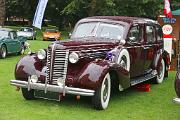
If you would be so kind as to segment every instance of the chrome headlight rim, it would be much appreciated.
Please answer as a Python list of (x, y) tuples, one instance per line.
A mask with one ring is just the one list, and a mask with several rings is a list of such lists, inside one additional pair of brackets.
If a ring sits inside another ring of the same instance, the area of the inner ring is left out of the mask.
[(31, 74), (30, 79), (32, 83), (37, 83), (38, 81), (38, 76), (36, 75), (32, 75)]
[(47, 55), (46, 51), (44, 49), (40, 49), (37, 53), (37, 55), (38, 59), (42, 60), (46, 59)]
[(73, 52), (69, 54), (69, 62), (73, 64), (77, 63), (79, 60), (79, 54), (75, 52)]

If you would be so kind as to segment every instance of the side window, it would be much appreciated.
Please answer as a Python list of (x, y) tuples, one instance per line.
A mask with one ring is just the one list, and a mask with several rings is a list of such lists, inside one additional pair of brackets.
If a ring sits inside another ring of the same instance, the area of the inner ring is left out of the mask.
[(128, 41), (131, 42), (140, 42), (142, 34), (142, 30), (140, 26), (136, 25), (137, 26), (133, 26), (130, 30), (128, 34)]
[(146, 31), (147, 41), (148, 43), (151, 42), (149, 43), (155, 42), (156, 38), (155, 37), (155, 31), (153, 26), (146, 26)]
[(156, 31), (157, 37), (157, 41), (162, 41), (163, 37), (162, 28), (160, 26), (156, 26)]
[(10, 32), (9, 35), (11, 39), (16, 39), (17, 37), (17, 36), (16, 32)]
[(14, 35), (13, 32), (10, 32), (9, 35), (11, 39), (14, 39)]

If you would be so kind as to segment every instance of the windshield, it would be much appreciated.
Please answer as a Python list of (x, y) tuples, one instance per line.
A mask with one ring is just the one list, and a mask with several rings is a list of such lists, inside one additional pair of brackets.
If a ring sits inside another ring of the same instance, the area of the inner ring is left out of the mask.
[(8, 36), (8, 31), (1, 31), (0, 29), (0, 38), (7, 38)]
[(34, 31), (30, 28), (23, 28), (19, 31), (30, 32)]
[(101, 23), (99, 22), (88, 22), (90, 23), (85, 23), (79, 24), (75, 31), (73, 35), (73, 38), (90, 37), (96, 37), (105, 38), (116, 39), (120, 40), (122, 38), (124, 30), (124, 27), (122, 25), (118, 24)]

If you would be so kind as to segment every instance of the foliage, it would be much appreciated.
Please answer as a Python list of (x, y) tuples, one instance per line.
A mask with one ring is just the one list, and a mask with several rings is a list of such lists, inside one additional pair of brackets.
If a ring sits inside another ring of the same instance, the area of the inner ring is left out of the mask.
[[(104, 15), (108, 15), (112, 16), (116, 15), (129, 16), (148, 17), (149, 18), (156, 19), (158, 15), (163, 13), (163, 9), (164, 5), (163, 0), (49, 0), (46, 10), (44, 19), (50, 20), (50, 24), (56, 25), (57, 26), (61, 29), (64, 27), (73, 27), (74, 25), (79, 19), (90, 16)], [(38, 1), (39, 0), (6, 0), (6, 16), (9, 18), (13, 16), (14, 17), (20, 17), (32, 21)], [(172, 11), (173, 10), (178, 9), (180, 8), (180, 4), (179, 0), (171, 0)]]
[(36, 0), (6, 0), (6, 17), (9, 18), (13, 17), (14, 18), (21, 18), (29, 20), (31, 22), (32, 22), (36, 7), (36, 5), (38, 1)]
[(0, 26), (3, 26), (4, 25), (5, 13), (5, 0), (0, 0)]

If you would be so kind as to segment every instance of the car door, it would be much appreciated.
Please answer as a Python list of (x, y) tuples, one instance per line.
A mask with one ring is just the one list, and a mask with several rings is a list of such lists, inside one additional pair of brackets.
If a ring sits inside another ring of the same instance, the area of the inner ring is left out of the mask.
[(136, 24), (131, 27), (127, 37), (127, 45), (128, 51), (130, 55), (130, 77), (132, 78), (138, 76), (140, 76), (142, 74), (143, 70), (143, 66), (142, 64), (144, 63), (143, 54), (143, 41), (144, 43), (143, 34), (143, 27), (145, 27), (141, 24)]
[(11, 42), (12, 48), (11, 48), (13, 52), (13, 53), (18, 52), (20, 51), (21, 45), (20, 41), (18, 40), (17, 33), (15, 31), (11, 31), (10, 34)]
[(155, 31), (155, 27), (153, 25), (147, 24), (146, 23), (145, 29), (146, 27), (145, 32), (146, 30), (145, 37), (146, 41), (145, 42), (143, 50), (144, 49), (143, 53), (144, 51), (144, 73), (149, 73), (147, 72), (151, 71), (151, 66), (153, 62), (155, 54), (156, 48), (157, 50), (157, 46), (158, 44), (156, 42)]
[(14, 43), (12, 38), (12, 34), (10, 30), (8, 33), (8, 36), (5, 40), (5, 41), (7, 48), (8, 53), (13, 53), (14, 51)]

